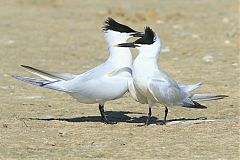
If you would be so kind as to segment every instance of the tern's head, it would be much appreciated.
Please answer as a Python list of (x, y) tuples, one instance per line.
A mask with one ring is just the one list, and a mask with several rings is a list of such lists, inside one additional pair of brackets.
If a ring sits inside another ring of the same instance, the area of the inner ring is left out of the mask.
[[(144, 36), (138, 39), (134, 42), (128, 43), (123, 43), (116, 45), (119, 47), (123, 47), (136, 48), (138, 49), (140, 54), (151, 54), (151, 53), (156, 52), (158, 53), (160, 50), (161, 46), (160, 39), (156, 33), (149, 27), (146, 27), (145, 29)], [(152, 52), (150, 53), (148, 52)]]
[(129, 38), (134, 37), (143, 37), (144, 33), (140, 32), (134, 30), (128, 26), (121, 24), (117, 22), (113, 19), (111, 18), (107, 18), (104, 23), (103, 29), (105, 37), (108, 43), (116, 44), (121, 43), (122, 43), (126, 42)]

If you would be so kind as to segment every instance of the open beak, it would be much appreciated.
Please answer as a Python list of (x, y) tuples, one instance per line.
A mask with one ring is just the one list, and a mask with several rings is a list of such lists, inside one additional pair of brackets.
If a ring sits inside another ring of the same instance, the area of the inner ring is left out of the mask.
[(130, 34), (134, 37), (143, 37), (144, 35), (144, 33), (142, 32), (137, 32)]
[(134, 43), (120, 43), (122, 44), (117, 44), (116, 47), (127, 47), (131, 48), (140, 47)]

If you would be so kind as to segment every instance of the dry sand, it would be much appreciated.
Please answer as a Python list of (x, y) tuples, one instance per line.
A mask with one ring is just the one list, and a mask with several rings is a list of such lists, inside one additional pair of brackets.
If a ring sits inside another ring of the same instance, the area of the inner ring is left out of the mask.
[[(239, 159), (239, 79), (239, 21), (238, 0), (209, 0), (193, 1), (189, 0), (153, 1), (106, 1), (49, 0), (1, 0), (0, 11), (0, 77), (0, 159), (202, 159)], [(105, 108), (109, 119), (118, 123), (114, 125), (101, 124), (97, 105), (88, 105), (79, 103), (69, 96), (65, 94), (29, 85), (15, 80), (10, 76), (15, 74), (31, 76), (18, 65), (24, 64), (52, 71), (61, 71), (75, 73), (81, 73), (103, 62), (107, 58), (108, 54), (101, 30), (102, 22), (109, 16), (138, 30), (142, 31), (145, 25), (149, 25), (161, 36), (165, 51), (160, 56), (159, 65), (176, 80), (189, 84), (204, 81), (205, 85), (196, 91), (200, 93), (204, 92), (230, 95), (227, 99), (203, 103), (209, 107), (204, 110), (199, 110), (176, 107), (171, 108), (168, 119), (173, 121), (184, 118), (188, 121), (203, 117), (213, 121), (197, 124), (181, 123), (163, 126), (155, 124), (164, 118), (164, 107), (153, 107), (152, 125), (146, 127), (141, 125), (146, 119), (147, 107), (134, 101), (128, 94), (121, 99), (107, 103)]]

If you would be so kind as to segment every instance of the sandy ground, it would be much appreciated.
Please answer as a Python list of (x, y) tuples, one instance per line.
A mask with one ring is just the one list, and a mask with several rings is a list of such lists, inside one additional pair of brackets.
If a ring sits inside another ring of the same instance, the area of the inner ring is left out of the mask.
[[(17, 0), (9, 1), (1, 0), (0, 11), (0, 99), (0, 159), (238, 159), (240, 155), (239, 142), (239, 64), (239, 23), (238, 1), (232, 0), (209, 0), (193, 1), (189, 0), (179, 1), (175, 0), (167, 1), (108, 1), (81, 1), (73, 0), (69, 1), (47, 0)], [(102, 34), (101, 29), (104, 20), (109, 16), (138, 30), (142, 31), (145, 25), (149, 25), (161, 36), (164, 48), (164, 52), (160, 56), (159, 63), (162, 68), (177, 80), (188, 84), (204, 81), (205, 85), (196, 91), (200, 93), (204, 92), (230, 95), (228, 99), (210, 102), (203, 102), (209, 107), (204, 110), (199, 110), (176, 107), (170, 108), (168, 119), (172, 122), (185, 117), (186, 121), (203, 117), (215, 121), (196, 124), (155, 125), (164, 117), (164, 107), (153, 107), (152, 125), (147, 126), (141, 126), (146, 119), (147, 107), (134, 101), (128, 94), (121, 99), (113, 101), (107, 103), (105, 108), (109, 119), (118, 123), (114, 125), (101, 124), (97, 105), (88, 105), (79, 103), (69, 96), (65, 94), (29, 85), (15, 80), (10, 76), (15, 74), (31, 76), (18, 65), (24, 64), (52, 71), (61, 71), (75, 73), (81, 73), (103, 62), (107, 58), (108, 54)]]

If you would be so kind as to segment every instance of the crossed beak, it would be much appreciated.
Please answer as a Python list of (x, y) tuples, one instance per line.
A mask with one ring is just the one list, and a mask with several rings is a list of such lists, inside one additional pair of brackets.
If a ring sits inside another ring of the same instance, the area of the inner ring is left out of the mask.
[(144, 35), (144, 33), (142, 32), (137, 32), (130, 34), (134, 37), (143, 37)]

